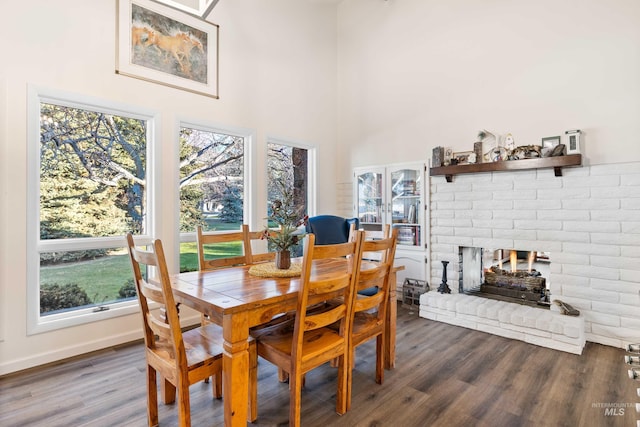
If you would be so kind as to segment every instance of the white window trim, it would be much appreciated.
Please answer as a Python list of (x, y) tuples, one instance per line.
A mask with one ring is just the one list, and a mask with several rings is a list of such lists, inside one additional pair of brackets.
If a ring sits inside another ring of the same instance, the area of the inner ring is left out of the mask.
[[(179, 133), (181, 128), (190, 128), (210, 132), (241, 137), (244, 139), (243, 171), (244, 189), (243, 212), (243, 222), (251, 226), (257, 222), (255, 216), (257, 213), (255, 207), (256, 198), (255, 191), (257, 183), (256, 164), (256, 150), (255, 145), (256, 135), (254, 130), (244, 128), (220, 125), (205, 121), (200, 121), (184, 118), (178, 118), (174, 135), (175, 135), (176, 153), (179, 153)], [(176, 167), (174, 171), (174, 181), (176, 188), (176, 199), (174, 215), (176, 224), (174, 228), (175, 231), (174, 240), (178, 244), (185, 242), (196, 242), (196, 232), (180, 232), (179, 222), (180, 220), (180, 191), (179, 184), (180, 164), (176, 160)], [(179, 258), (180, 252), (178, 247), (177, 254), (174, 260), (174, 268), (179, 268)]]
[(136, 244), (144, 245), (150, 243), (160, 226), (159, 216), (159, 198), (154, 195), (162, 193), (159, 177), (161, 164), (161, 150), (154, 149), (161, 139), (159, 113), (146, 109), (97, 98), (45, 88), (29, 84), (28, 89), (28, 100), (27, 161), (28, 165), (27, 184), (27, 335), (31, 335), (135, 313), (139, 311), (137, 300), (125, 301), (109, 305), (109, 310), (94, 312), (95, 307), (45, 316), (40, 315), (39, 293), (40, 251), (56, 249), (67, 250), (72, 249), (126, 247), (126, 242), (123, 237), (72, 239), (57, 242), (41, 241), (39, 237), (40, 192), (40, 104), (43, 102), (147, 120), (148, 141), (147, 146), (147, 234), (136, 236)]
[[(316, 215), (317, 189), (316, 185), (317, 175), (317, 147), (309, 144), (280, 137), (272, 136), (267, 136), (264, 149), (265, 153), (265, 162), (268, 155), (268, 144), (270, 143), (306, 149), (308, 154), (307, 161), (307, 186), (308, 197), (307, 204), (308, 204), (307, 215), (311, 217)], [(265, 176), (264, 181), (267, 182), (268, 172), (265, 167)]]

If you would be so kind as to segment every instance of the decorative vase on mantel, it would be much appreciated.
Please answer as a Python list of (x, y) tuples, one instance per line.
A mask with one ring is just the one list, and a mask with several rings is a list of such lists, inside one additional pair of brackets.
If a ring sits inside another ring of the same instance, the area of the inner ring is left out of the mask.
[(290, 268), (291, 264), (290, 250), (281, 250), (276, 252), (275, 261), (275, 265), (277, 269), (281, 269), (285, 270)]

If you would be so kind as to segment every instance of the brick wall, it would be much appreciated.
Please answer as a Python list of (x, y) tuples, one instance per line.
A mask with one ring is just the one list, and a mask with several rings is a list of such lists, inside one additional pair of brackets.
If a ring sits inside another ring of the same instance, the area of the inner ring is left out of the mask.
[(619, 347), (640, 340), (640, 162), (590, 166), (563, 169), (563, 177), (555, 177), (552, 169), (511, 172), (497, 172), (454, 176), (452, 183), (447, 183), (444, 177), (431, 177), (430, 207), (431, 227), (430, 273), (432, 288), (437, 288), (442, 278), (442, 259), (450, 262), (447, 269), (449, 287), (458, 292), (458, 246), (548, 251), (551, 259), (550, 291), (553, 299), (562, 299), (580, 310), (585, 320), (585, 336), (588, 341)]

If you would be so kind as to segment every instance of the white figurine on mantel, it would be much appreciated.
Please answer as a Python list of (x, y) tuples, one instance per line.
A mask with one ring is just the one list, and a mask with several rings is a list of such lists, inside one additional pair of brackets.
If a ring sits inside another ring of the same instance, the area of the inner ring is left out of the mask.
[(508, 133), (505, 138), (504, 145), (504, 146), (508, 153), (512, 152), (515, 148), (515, 142), (513, 137), (511, 133)]

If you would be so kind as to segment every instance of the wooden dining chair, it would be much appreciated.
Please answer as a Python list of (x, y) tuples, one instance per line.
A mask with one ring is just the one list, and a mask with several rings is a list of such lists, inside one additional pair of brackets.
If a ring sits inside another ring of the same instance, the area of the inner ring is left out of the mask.
[[(264, 230), (259, 231), (248, 231), (247, 238), (249, 243), (248, 244), (250, 255), (248, 262), (250, 264), (265, 262), (274, 261), (275, 259), (276, 252), (262, 251), (257, 251), (254, 247), (254, 241), (256, 244), (263, 243), (265, 248), (267, 247), (266, 242), (264, 238)], [(278, 232), (276, 231), (270, 230), (270, 234)]]
[[(126, 237), (143, 322), (147, 375), (148, 422), (150, 426), (158, 425), (158, 404), (156, 379), (157, 373), (163, 378), (168, 391), (168, 403), (174, 401), (177, 388), (178, 408), (178, 421), (180, 426), (191, 426), (189, 385), (213, 376), (216, 380), (213, 389), (214, 398), (221, 398), (222, 360), (222, 348), (216, 344), (214, 336), (220, 336), (220, 328), (212, 324), (195, 328), (183, 333), (180, 326), (178, 310), (173, 295), (161, 240), (154, 240), (149, 251), (136, 248), (132, 236), (129, 232)], [(151, 280), (145, 277), (149, 273), (150, 267), (155, 270), (156, 280)], [(161, 304), (162, 310), (151, 311), (150, 306), (151, 302)], [(145, 276), (142, 275), (141, 264), (145, 267)]]
[[(365, 295), (357, 293), (352, 306), (352, 315), (353, 321), (349, 343), (353, 368), (355, 361), (355, 351), (357, 346), (376, 337), (376, 383), (382, 384), (384, 377), (384, 355), (385, 343), (387, 339), (385, 331), (385, 322), (389, 302), (390, 274), (393, 267), (397, 239), (398, 229), (394, 229), (390, 237), (377, 240), (365, 240), (362, 244), (362, 253), (377, 254), (375, 263), (373, 268), (362, 268), (359, 273), (355, 292), (375, 287), (379, 290), (373, 295)], [(351, 391), (349, 388), (348, 401), (347, 407), (350, 407)]]
[[(247, 224), (242, 224), (241, 230), (237, 231), (218, 233), (205, 233), (200, 225), (197, 227), (196, 232), (199, 266), (199, 270), (209, 270), (234, 266), (250, 264), (252, 259), (252, 255), (249, 228)], [(256, 344), (254, 339), (249, 337), (249, 394), (249, 410), (248, 418), (251, 423), (257, 418), (257, 359)], [(242, 250), (242, 255), (223, 256), (211, 259), (206, 257), (205, 254), (207, 247), (214, 250), (220, 250), (218, 245), (230, 243), (240, 243)], [(212, 322), (204, 312), (201, 316), (201, 324), (206, 325)], [(214, 338), (219, 345), (223, 345), (224, 342), (221, 333), (219, 338)]]
[[(359, 231), (353, 241), (348, 243), (320, 246), (315, 246), (315, 237), (312, 233), (306, 237), (296, 312), (294, 321), (263, 330), (257, 337), (258, 355), (289, 373), (290, 403), (289, 426), (300, 426), (301, 393), (303, 374), (333, 359), (338, 359), (338, 375), (336, 401), (336, 413), (343, 414), (347, 411), (349, 384), (351, 380), (350, 371), (349, 345), (350, 323), (349, 315), (353, 300), (355, 285), (358, 275), (363, 234)], [(344, 268), (339, 270), (314, 270), (314, 260), (336, 258), (335, 263), (344, 262)], [(312, 307), (318, 302), (337, 297), (342, 296), (342, 303), (323, 311), (308, 311), (308, 307)], [(339, 326), (335, 329), (328, 327), (337, 322)], [(347, 257), (348, 261), (344, 261), (341, 257)]]

